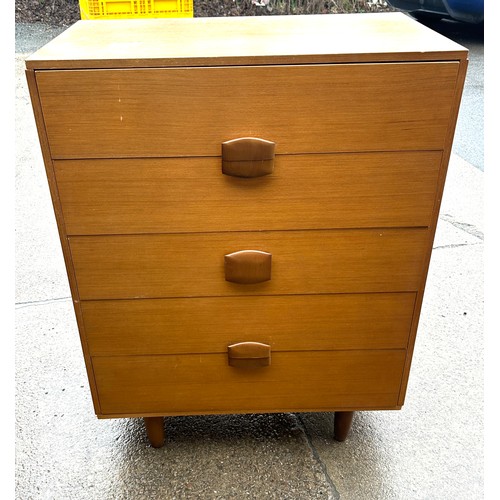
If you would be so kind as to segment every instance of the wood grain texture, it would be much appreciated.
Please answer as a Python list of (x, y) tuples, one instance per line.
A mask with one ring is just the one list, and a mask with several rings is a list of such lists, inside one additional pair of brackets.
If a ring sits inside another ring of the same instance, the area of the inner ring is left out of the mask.
[[(90, 236), (70, 237), (70, 245), (81, 299), (143, 298), (206, 296), (370, 292), (413, 291), (418, 289), (423, 268), (423, 258), (429, 235), (426, 229), (303, 231), (287, 232), (182, 234), (176, 235)], [(224, 255), (249, 247), (273, 254), (273, 279), (267, 282), (251, 285), (243, 285), (226, 282), (224, 276)]]
[(397, 401), (405, 355), (404, 349), (383, 351), (345, 351), (273, 353), (272, 365), (253, 369), (244, 369), (227, 366), (227, 354), (158, 356), (94, 357), (93, 364), (97, 381), (102, 413), (151, 413), (160, 412), (166, 415), (179, 412), (203, 411), (207, 413), (230, 411), (236, 413), (256, 410), (291, 411), (323, 408), (325, 410), (353, 406), (380, 408), (394, 406)]
[(220, 158), (89, 160), (58, 160), (54, 162), (58, 189), (68, 234), (125, 234), (130, 233), (237, 231), (293, 229), (322, 229), (348, 227), (396, 227), (427, 226), (430, 222), (436, 194), (436, 186), (442, 156), (440, 152), (381, 152), (360, 154), (284, 155), (276, 157), (274, 173), (264, 178), (252, 179), (235, 179), (221, 174)]
[(351, 151), (443, 149), (451, 111), (459, 63), (455, 62), (318, 65), (109, 70), (51, 71), (37, 71), (37, 82), (53, 158), (220, 156), (222, 142), (240, 137), (261, 137), (276, 143), (276, 154)]
[(31, 68), (74, 68), (151, 67), (207, 65), (315, 63), (418, 60), (465, 59), (467, 52), (465, 48), (400, 13), (249, 17), (174, 19), (161, 19), (108, 21), (104, 20), (77, 22), (54, 40), (27, 59), (27, 66)]
[(92, 355), (134, 355), (159, 354), (224, 353), (228, 345), (244, 341), (255, 341), (271, 345), (273, 351), (327, 350), (344, 349), (383, 349), (406, 348), (413, 312), (415, 293), (383, 294), (374, 294), (307, 295), (301, 296), (260, 296), (170, 299), (82, 301), (82, 307), (88, 343)]

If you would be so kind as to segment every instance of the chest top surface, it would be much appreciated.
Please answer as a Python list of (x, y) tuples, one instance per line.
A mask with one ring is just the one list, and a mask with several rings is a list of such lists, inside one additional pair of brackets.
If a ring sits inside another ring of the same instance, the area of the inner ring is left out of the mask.
[(380, 13), (376, 14), (357, 14), (175, 19), (150, 19), (79, 21), (27, 59), (27, 69), (64, 69), (233, 65), (404, 61), (462, 60), (467, 58), (467, 49), (400, 13)]

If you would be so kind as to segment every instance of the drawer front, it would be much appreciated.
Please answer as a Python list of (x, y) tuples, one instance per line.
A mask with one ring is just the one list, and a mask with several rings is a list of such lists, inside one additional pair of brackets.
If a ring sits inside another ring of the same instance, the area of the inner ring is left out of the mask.
[(79, 158), (173, 156), (220, 156), (222, 142), (240, 137), (259, 137), (275, 142), (279, 154), (319, 152), (443, 149), (454, 99), (459, 62), (432, 62), (428, 63), (405, 63), (189, 68), (39, 71), (36, 77), (52, 158)]
[[(100, 236), (76, 236), (69, 239), (80, 299), (145, 298), (244, 295), (305, 294), (328, 293), (414, 291), (419, 289), (429, 237), (429, 229), (414, 229), (307, 231), (265, 231), (258, 233), (221, 233)], [(262, 283), (250, 284), (231, 283), (225, 280), (225, 255), (245, 250), (255, 250), (272, 254), (271, 279)]]
[(91, 355), (122, 355), (200, 353), (225, 353), (229, 345), (241, 342), (258, 342), (270, 345), (273, 351), (291, 351), (353, 349), (383, 349), (406, 348), (412, 319), (415, 297), (415, 293), (381, 294), (364, 294), (228, 297), (205, 298), (85, 301), (81, 303), (87, 340)]
[(277, 156), (273, 174), (257, 178), (237, 178), (221, 174), (221, 158), (132, 159), (110, 160), (55, 160), (57, 185), (68, 234), (121, 234), (134, 233), (236, 231), (299, 229), (321, 229), (351, 227), (391, 227), (429, 226), (432, 213), (441, 159), (441, 152), (419, 152), (380, 153)]
[(374, 351), (286, 352), (271, 353), (271, 366), (251, 369), (228, 367), (227, 355), (221, 354), (157, 356), (134, 356), (92, 357), (102, 414), (138, 414), (145, 413), (178, 414), (195, 413), (330, 410), (355, 407), (363, 409), (393, 407), (397, 405), (405, 357), (405, 350)]

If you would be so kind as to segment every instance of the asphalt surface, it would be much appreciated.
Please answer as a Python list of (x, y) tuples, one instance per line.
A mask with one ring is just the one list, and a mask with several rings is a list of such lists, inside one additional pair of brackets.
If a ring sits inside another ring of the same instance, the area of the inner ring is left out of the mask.
[[(396, 412), (357, 412), (349, 438), (343, 443), (334, 442), (331, 413), (184, 417), (166, 418), (167, 443), (158, 451), (148, 446), (141, 419), (97, 420), (93, 412), (71, 300), (24, 73), (24, 58), (62, 30), (40, 25), (16, 25), (16, 179), (15, 223), (16, 311), (16, 495), (16, 499), (215, 499), (238, 498), (306, 500), (320, 498), (400, 500), (459, 499), (473, 500), (483, 498), (483, 347), (483, 174), (476, 156), (469, 156), (465, 128), (464, 149), (455, 141), (439, 220), (405, 406)], [(467, 81), (476, 85), (473, 73)]]

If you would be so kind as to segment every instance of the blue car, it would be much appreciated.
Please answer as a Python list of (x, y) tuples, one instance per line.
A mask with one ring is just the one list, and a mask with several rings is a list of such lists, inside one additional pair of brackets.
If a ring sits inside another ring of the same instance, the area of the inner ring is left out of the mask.
[(407, 12), (414, 17), (421, 20), (433, 18), (445, 18), (468, 23), (478, 24), (484, 22), (484, 0), (387, 0), (387, 3), (399, 10)]

